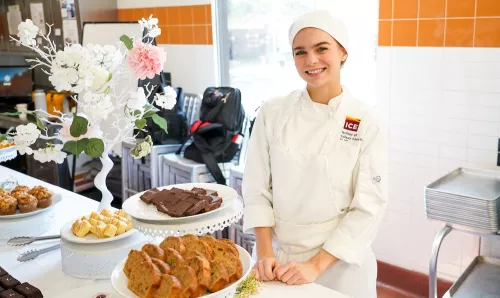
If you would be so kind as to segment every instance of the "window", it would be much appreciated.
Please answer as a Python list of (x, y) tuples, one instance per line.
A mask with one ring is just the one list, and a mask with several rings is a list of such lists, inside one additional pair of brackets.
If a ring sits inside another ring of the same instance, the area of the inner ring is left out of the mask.
[(243, 104), (247, 113), (252, 114), (262, 102), (272, 97), (286, 94), (306, 85), (297, 73), (288, 39), (288, 29), (293, 20), (305, 12), (317, 9), (328, 9), (344, 20), (350, 35), (350, 50), (348, 60), (342, 72), (342, 81), (356, 97), (370, 104), (375, 104), (375, 56), (378, 27), (378, 1), (370, 0), (313, 0), (309, 1), (299, 0), (215, 0), (217, 34), (216, 38), (219, 66), (220, 83), (241, 89)]

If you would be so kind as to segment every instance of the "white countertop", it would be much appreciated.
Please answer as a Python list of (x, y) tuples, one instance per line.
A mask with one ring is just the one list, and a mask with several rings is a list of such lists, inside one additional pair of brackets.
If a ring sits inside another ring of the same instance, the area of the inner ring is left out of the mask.
[[(0, 240), (0, 266), (21, 282), (27, 282), (39, 288), (46, 298), (91, 298), (98, 293), (107, 293), (113, 298), (123, 297), (115, 292), (109, 280), (99, 280), (99, 281), (79, 279), (66, 275), (62, 270), (60, 249), (44, 254), (29, 262), (21, 263), (16, 260), (19, 254), (31, 249), (44, 248), (56, 244), (58, 240), (53, 240), (38, 242), (22, 247), (7, 246), (6, 239)], [(51, 235), (59, 234), (60, 228), (67, 222), (83, 214), (87, 214), (97, 209), (98, 202), (39, 180), (1, 166), (0, 167), (0, 182), (9, 179), (15, 179), (21, 184), (31, 186), (42, 185), (63, 196), (63, 200), (54, 207), (56, 215), (56, 221), (50, 230), (43, 235)], [(308, 297), (349, 298), (344, 295), (316, 284), (311, 284), (300, 286), (290, 286), (277, 282), (263, 283), (262, 291), (253, 297), (258, 298), (285, 297), (289, 298)]]

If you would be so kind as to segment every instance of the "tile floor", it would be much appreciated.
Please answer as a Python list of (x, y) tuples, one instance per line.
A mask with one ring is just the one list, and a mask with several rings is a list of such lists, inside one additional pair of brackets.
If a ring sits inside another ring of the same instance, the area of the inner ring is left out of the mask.
[(419, 296), (414, 294), (403, 292), (403, 291), (396, 288), (394, 288), (390, 286), (382, 284), (378, 284), (377, 289), (378, 298), (424, 298), (423, 296)]

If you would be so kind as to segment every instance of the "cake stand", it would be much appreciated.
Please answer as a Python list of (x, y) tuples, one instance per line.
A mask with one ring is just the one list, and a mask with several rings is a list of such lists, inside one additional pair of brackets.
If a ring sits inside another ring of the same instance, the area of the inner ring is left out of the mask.
[(12, 147), (1, 149), (0, 150), (0, 163), (3, 162), (5, 162), (13, 159), (17, 157), (17, 151), (13, 145)]
[(231, 205), (218, 212), (202, 217), (198, 217), (193, 220), (186, 218), (180, 221), (177, 220), (169, 222), (159, 221), (149, 221), (139, 220), (133, 217), (132, 218), (133, 224), (135, 229), (148, 236), (165, 238), (169, 236), (182, 236), (186, 234), (193, 234), (199, 236), (216, 232), (237, 223), (241, 218), (243, 214), (243, 202), (242, 198), (238, 196)]
[(62, 268), (64, 273), (73, 277), (85, 279), (90, 279), (94, 280), (101, 279), (109, 279), (113, 271), (117, 264), (127, 257), (130, 251), (136, 249), (140, 250), (144, 244), (148, 242), (148, 238), (137, 231), (129, 237), (110, 242), (86, 244), (71, 242), (61, 237), (61, 254)]

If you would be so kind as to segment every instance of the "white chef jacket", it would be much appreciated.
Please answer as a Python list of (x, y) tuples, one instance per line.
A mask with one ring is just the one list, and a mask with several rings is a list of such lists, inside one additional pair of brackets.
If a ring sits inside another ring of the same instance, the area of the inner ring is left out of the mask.
[[(343, 87), (343, 94), (329, 101), (327, 106), (312, 101), (306, 89), (296, 91), (287, 96), (271, 99), (262, 105), (255, 123), (249, 143), (242, 187), (244, 202), (244, 232), (252, 234), (255, 227), (273, 227), (273, 245), (276, 249), (278, 261), (282, 263), (290, 261), (306, 261), (322, 248), (338, 258), (340, 262), (333, 266), (319, 279), (325, 285), (344, 292), (354, 297), (376, 297), (376, 261), (370, 248), (387, 205), (387, 130), (372, 108), (352, 97), (347, 88)], [(360, 290), (365, 282), (370, 289)]]

